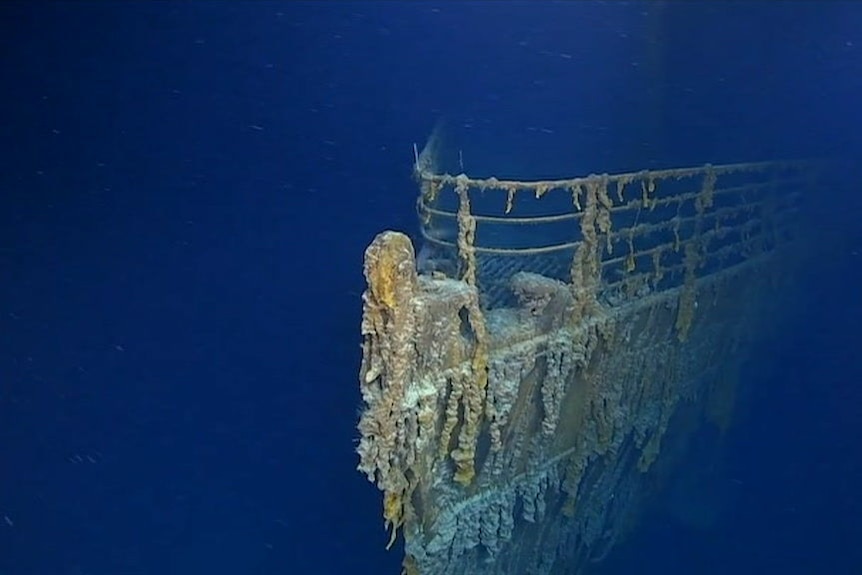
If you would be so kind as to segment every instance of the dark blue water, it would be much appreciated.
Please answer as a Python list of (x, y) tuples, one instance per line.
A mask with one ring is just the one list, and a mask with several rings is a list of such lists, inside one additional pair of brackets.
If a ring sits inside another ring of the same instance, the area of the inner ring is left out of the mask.
[[(8, 2), (0, 5), (0, 508), (0, 573), (7, 575), (398, 573), (401, 550), (386, 552), (378, 492), (355, 470), (362, 251), (377, 232), (390, 228), (415, 233), (413, 153), (441, 117), (469, 172), (557, 175), (794, 157), (858, 158), (862, 142), (862, 5), (854, 3), (448, 3)], [(754, 415), (736, 435), (734, 506), (722, 522), (704, 533), (657, 520), (623, 546), (607, 572), (688, 573), (862, 573), (860, 426), (862, 403), (859, 327), (862, 323), (858, 174), (841, 173), (808, 206), (830, 243), (804, 281), (805, 309), (787, 310), (796, 328), (763, 346), (766, 359), (751, 370)]]

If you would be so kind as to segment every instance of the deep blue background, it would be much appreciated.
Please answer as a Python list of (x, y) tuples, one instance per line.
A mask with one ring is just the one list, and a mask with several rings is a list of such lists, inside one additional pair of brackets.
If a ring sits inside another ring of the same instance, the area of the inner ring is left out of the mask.
[[(850, 3), (397, 3), (212, 2), (3, 3), (0, 7), (0, 507), (0, 571), (3, 575), (398, 573), (399, 551), (385, 553), (378, 492), (354, 471), (362, 252), (376, 233), (388, 228), (414, 232), (412, 150), (443, 117), (469, 172), (565, 174), (832, 154), (854, 160), (862, 147), (862, 5)], [(739, 440), (736, 475), (744, 486), (733, 520), (704, 535), (657, 523), (625, 546), (614, 572), (679, 573), (862, 573), (860, 482), (860, 263), (858, 177), (841, 173), (838, 182), (807, 201), (825, 244), (819, 266), (806, 277), (804, 309), (787, 311), (796, 329), (764, 347), (753, 418)]]

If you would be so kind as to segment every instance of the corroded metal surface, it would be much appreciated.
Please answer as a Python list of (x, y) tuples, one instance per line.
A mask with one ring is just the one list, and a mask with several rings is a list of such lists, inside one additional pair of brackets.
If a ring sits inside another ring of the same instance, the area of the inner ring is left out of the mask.
[(361, 382), (364, 404), (360, 425), (360, 468), (384, 493), (383, 515), (393, 541), (400, 531), (405, 539), (404, 572), (439, 575), (585, 572), (590, 563), (601, 559), (634, 525), (642, 505), (689, 436), (701, 425), (726, 430), (733, 411), (737, 368), (754, 338), (763, 333), (792, 266), (796, 216), (803, 188), (812, 184), (811, 165), (800, 163), (760, 163), (585, 177), (551, 182), (516, 182), (432, 174), (416, 162), (421, 188), (419, 207), (426, 243), (450, 256), (454, 278), (437, 271), (417, 274), (415, 248), (407, 236), (393, 231), (380, 234), (366, 251)]

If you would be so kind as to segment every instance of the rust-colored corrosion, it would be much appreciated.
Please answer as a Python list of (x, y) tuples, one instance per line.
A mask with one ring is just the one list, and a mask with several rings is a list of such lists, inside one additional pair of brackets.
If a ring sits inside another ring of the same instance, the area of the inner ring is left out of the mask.
[[(361, 383), (364, 407), (360, 423), (360, 468), (384, 493), (383, 517), (393, 540), (401, 532), (405, 540), (404, 573), (428, 575), (499, 575), (586, 573), (635, 525), (644, 502), (668, 474), (698, 429), (711, 426), (723, 434), (731, 423), (738, 383), (737, 370), (754, 340), (769, 330), (769, 315), (786, 289), (797, 231), (794, 216), (812, 167), (803, 163), (758, 163), (583, 177), (557, 181), (521, 182), (433, 174), (416, 163), (421, 190), (420, 209), (425, 241), (452, 250), (457, 277), (418, 273), (412, 240), (398, 232), (382, 232), (366, 250)], [(457, 231), (448, 242), (432, 231), (443, 219)], [(546, 215), (518, 211), (530, 202), (550, 202)], [(551, 242), (541, 226), (568, 225)], [(497, 243), (482, 240), (483, 225), (496, 230), (488, 238), (504, 237)], [(535, 233), (513, 233), (530, 225)]]

